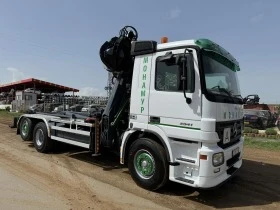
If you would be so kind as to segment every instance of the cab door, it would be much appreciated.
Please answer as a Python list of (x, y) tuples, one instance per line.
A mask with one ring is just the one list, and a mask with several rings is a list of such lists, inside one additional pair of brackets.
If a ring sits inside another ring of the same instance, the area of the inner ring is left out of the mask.
[(180, 69), (176, 63), (172, 64), (160, 61), (163, 56), (170, 52), (175, 55), (183, 54), (186, 49), (176, 49), (178, 50), (173, 50), (158, 52), (153, 56), (150, 88), (149, 95), (149, 126), (156, 126), (163, 130), (167, 135), (176, 138), (181, 138), (186, 135), (186, 132), (191, 130), (195, 131), (200, 130), (201, 110), (201, 95), (200, 80), (197, 57), (196, 51), (192, 49), (189, 49), (192, 56), (189, 67), (194, 71), (194, 87), (193, 91), (185, 93), (186, 97), (191, 98), (191, 103), (188, 104), (184, 95), (182, 82), (182, 68)]

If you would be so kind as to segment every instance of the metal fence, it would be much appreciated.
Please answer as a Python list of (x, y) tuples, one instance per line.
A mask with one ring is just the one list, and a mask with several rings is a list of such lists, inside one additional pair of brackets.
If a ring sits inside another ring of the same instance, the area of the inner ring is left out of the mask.
[(92, 105), (99, 106), (106, 106), (108, 99), (108, 97), (98, 96), (84, 96), (66, 95), (58, 93), (51, 93), (53, 94), (44, 93), (39, 95), (32, 101), (21, 95), (18, 95), (21, 97), (17, 97), (14, 90), (12, 90), (8, 93), (2, 92), (0, 94), (0, 105), (11, 105), (11, 111), (16, 112), (25, 112), (31, 109), (38, 111), (44, 112), (65, 111), (69, 110), (72, 111), (80, 111), (84, 107)]
[(31, 101), (21, 100), (16, 100), (12, 101), (12, 107), (11, 111), (14, 112), (23, 112), (29, 109), (29, 107), (31, 107), (33, 105)]
[(12, 111), (17, 112), (25, 112), (29, 110), (40, 112), (50, 112), (69, 111), (73, 111), (78, 112), (82, 111), (83, 108), (89, 111), (94, 108), (91, 107), (102, 107), (106, 106), (108, 99), (108, 97), (82, 97), (76, 96), (68, 97), (58, 96), (56, 97), (50, 97), (46, 98), (38, 99), (37, 104), (31, 104), (27, 101), (23, 100), (14, 100), (12, 103)]
[(46, 98), (38, 103), (38, 104), (30, 108), (32, 109), (36, 109), (36, 111), (43, 112), (52, 112), (67, 111), (82, 112), (82, 108), (84, 112), (85, 110), (89, 112), (96, 107), (102, 107), (106, 106), (108, 99), (107, 97), (49, 97), (51, 98)]

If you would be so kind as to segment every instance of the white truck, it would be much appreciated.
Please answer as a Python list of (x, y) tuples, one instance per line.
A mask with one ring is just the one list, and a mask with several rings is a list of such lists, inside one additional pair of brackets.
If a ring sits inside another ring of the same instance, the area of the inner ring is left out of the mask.
[(116, 81), (106, 107), (104, 111), (90, 118), (74, 113), (68, 113), (63, 115), (46, 113), (24, 114), (18, 119), (17, 134), (20, 134), (23, 140), (32, 140), (37, 151), (43, 153), (51, 151), (54, 141), (63, 142), (88, 149), (95, 155), (102, 154), (103, 149), (115, 151), (119, 155), (121, 164), (126, 164), (134, 181), (140, 186), (149, 190), (158, 190), (169, 180), (196, 188), (210, 188), (218, 186), (228, 180), (242, 165), (243, 144), (244, 140), (242, 136), (243, 128), (243, 111), (237, 74), (240, 69), (239, 64), (231, 54), (217, 44), (207, 39), (188, 40), (169, 42), (165, 36), (159, 44), (155, 41), (137, 40), (138, 34), (134, 27), (126, 26), (120, 31), (120, 35), (104, 43), (100, 49), (100, 57), (107, 70), (113, 73)]

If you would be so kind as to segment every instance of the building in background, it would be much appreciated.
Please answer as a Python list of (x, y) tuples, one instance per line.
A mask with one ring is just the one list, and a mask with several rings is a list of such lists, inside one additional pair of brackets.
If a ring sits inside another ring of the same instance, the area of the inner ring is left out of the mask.
[(11, 110), (14, 112), (24, 112), (29, 111), (48, 112), (71, 111), (75, 111), (79, 112), (86, 109), (87, 107), (94, 106), (104, 107), (107, 103), (108, 97), (90, 96), (78, 96), (74, 94), (80, 91), (77, 89), (32, 78), (23, 80), (7, 84), (0, 85), (0, 105), (2, 104), (11, 106)]
[(12, 104), (12, 111), (18, 112), (27, 110), (31, 106), (38, 104), (44, 103), (44, 99), (51, 98), (51, 100), (54, 104), (57, 100), (59, 104), (59, 102), (66, 92), (72, 92), (71, 96), (74, 97), (74, 93), (79, 91), (78, 89), (65, 86), (45, 81), (40, 80), (33, 78), (23, 80), (19, 81), (2, 85), (0, 85), (0, 104)]

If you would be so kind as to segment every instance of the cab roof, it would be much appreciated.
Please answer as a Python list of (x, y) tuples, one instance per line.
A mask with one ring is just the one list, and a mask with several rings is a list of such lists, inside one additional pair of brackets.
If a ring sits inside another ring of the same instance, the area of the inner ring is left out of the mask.
[(157, 44), (157, 50), (162, 50), (170, 48), (175, 48), (184, 46), (193, 45), (197, 46), (202, 49), (209, 52), (209, 55), (210, 53), (213, 58), (213, 56), (215, 57), (216, 56), (212, 54), (215, 53), (216, 55), (220, 55), (220, 60), (222, 55), (222, 57), (224, 57), (233, 63), (235, 65), (231, 65), (230, 68), (235, 71), (239, 71), (240, 69), (238, 61), (226, 50), (222, 47), (216, 43), (208, 39), (198, 39), (194, 40), (189, 40), (177, 41), (173, 42), (161, 43)]
[(181, 41), (177, 41), (164, 43), (159, 43), (157, 46), (157, 50), (160, 50), (168, 48), (174, 48), (182, 46), (191, 45), (196, 45), (195, 42), (195, 40), (185, 40)]

